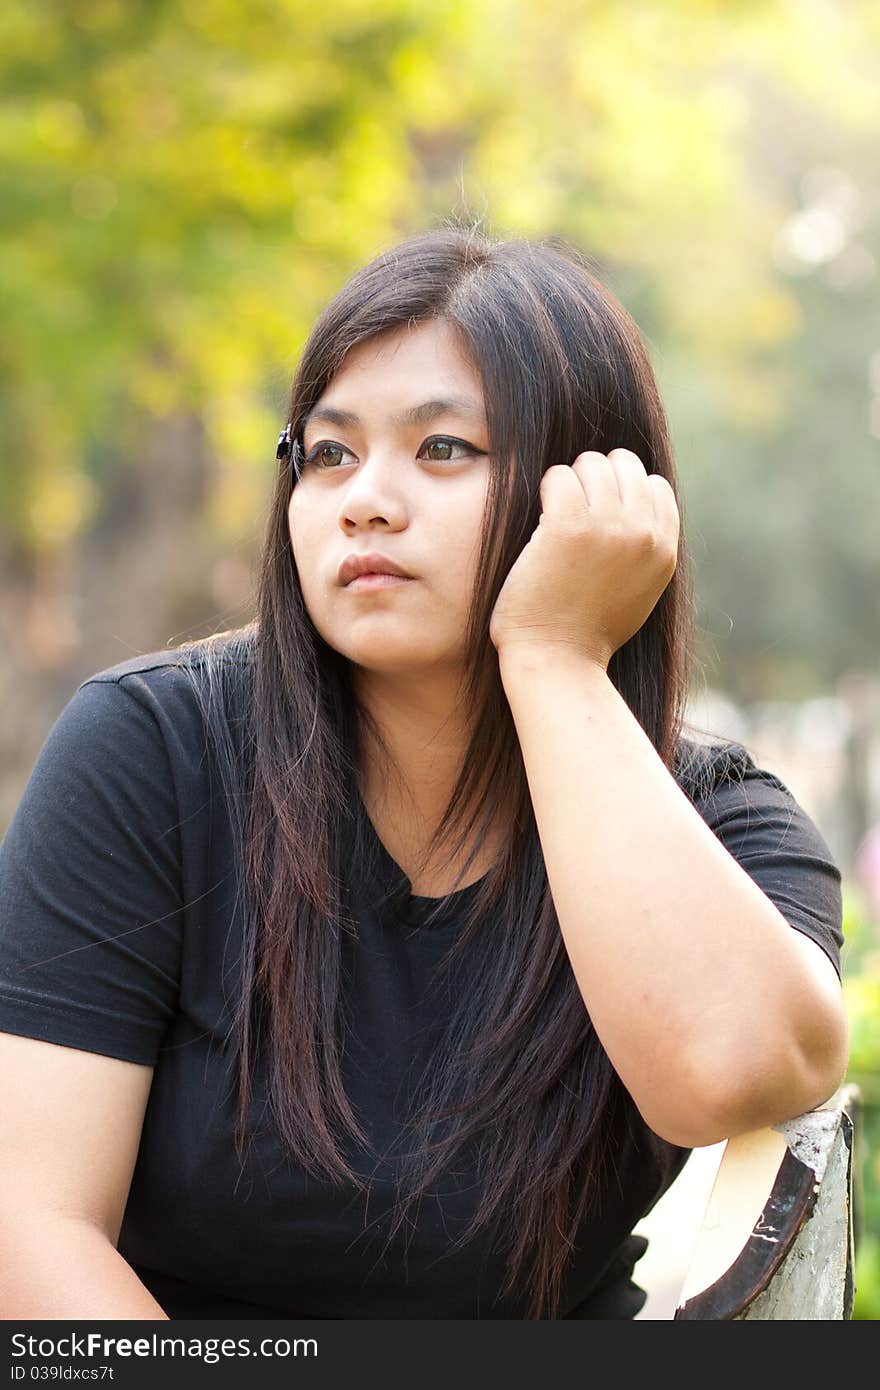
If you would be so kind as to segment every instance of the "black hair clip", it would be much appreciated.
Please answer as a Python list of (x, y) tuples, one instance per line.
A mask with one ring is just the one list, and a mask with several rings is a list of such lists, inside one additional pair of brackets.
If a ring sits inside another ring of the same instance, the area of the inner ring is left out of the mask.
[(291, 426), (289, 422), (279, 436), (276, 451), (276, 459), (280, 460), (289, 458), (291, 453)]

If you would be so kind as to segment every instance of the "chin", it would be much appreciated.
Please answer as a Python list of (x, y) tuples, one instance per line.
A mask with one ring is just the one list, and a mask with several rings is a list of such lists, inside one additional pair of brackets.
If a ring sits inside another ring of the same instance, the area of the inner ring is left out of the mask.
[(374, 631), (372, 635), (360, 634), (356, 640), (350, 637), (331, 642), (335, 649), (355, 665), (372, 671), (404, 674), (449, 663), (450, 652), (434, 643), (425, 644), (423, 632), (400, 632), (395, 634)]
[(355, 644), (342, 653), (354, 664), (362, 668), (389, 674), (397, 673), (404, 674), (436, 666), (439, 659), (436, 654), (421, 652), (411, 644), (404, 647)]

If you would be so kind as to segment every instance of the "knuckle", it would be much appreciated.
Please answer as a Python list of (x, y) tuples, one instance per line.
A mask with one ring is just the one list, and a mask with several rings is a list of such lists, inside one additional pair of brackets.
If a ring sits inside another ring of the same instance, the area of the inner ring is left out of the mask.
[(648, 475), (648, 481), (658, 492), (663, 493), (674, 499), (674, 491), (670, 482), (661, 474), (654, 473)]
[(662, 555), (665, 562), (665, 566), (669, 570), (670, 574), (674, 572), (678, 564), (678, 549), (677, 542), (671, 541), (667, 541), (662, 548)]
[(631, 460), (644, 470), (644, 466), (639, 456), (633, 451), (624, 447), (617, 447), (608, 454), (609, 459), (617, 459), (629, 461)]
[(634, 542), (639, 552), (646, 554), (650, 554), (654, 552), (658, 545), (658, 537), (653, 527), (647, 529), (643, 528), (638, 529), (634, 534)]

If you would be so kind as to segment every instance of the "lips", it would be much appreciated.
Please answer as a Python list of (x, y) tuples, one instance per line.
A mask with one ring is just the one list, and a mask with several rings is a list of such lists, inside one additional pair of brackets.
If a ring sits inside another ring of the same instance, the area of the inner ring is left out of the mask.
[(388, 574), (408, 578), (414, 578), (411, 574), (388, 556), (375, 552), (362, 555), (352, 553), (345, 557), (338, 570), (338, 581), (340, 585), (345, 586), (358, 577), (368, 574)]

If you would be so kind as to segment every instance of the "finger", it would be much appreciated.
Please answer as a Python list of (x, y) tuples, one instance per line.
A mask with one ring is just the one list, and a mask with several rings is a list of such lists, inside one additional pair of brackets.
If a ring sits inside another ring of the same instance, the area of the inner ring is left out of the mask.
[(642, 512), (646, 521), (652, 521), (653, 504), (647, 485), (647, 473), (641, 458), (633, 451), (623, 448), (617, 448), (609, 453), (608, 458), (615, 472), (621, 499), (624, 506), (634, 517)]
[(598, 451), (585, 451), (578, 455), (571, 466), (571, 471), (579, 480), (591, 511), (607, 511), (610, 507), (619, 508), (621, 501), (620, 491), (616, 473), (613, 466), (606, 455)]
[(573, 469), (567, 464), (556, 464), (547, 468), (542, 476), (539, 490), (543, 515), (548, 515), (565, 528), (582, 526), (588, 515), (587, 499), (582, 486)]
[(677, 555), (680, 530), (680, 515), (673, 488), (666, 478), (658, 474), (650, 474), (647, 478), (654, 510), (655, 522), (655, 532), (659, 542), (665, 542), (672, 554)]

